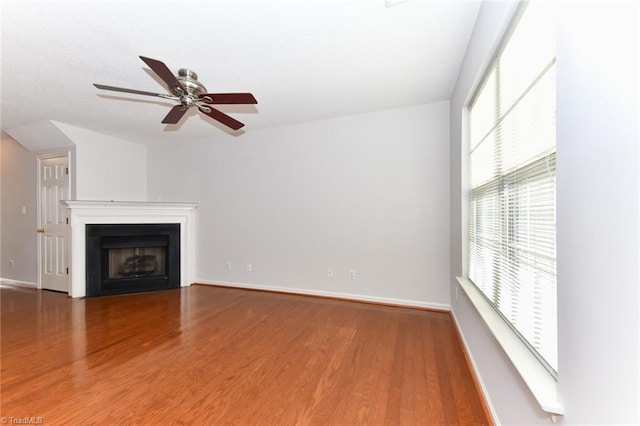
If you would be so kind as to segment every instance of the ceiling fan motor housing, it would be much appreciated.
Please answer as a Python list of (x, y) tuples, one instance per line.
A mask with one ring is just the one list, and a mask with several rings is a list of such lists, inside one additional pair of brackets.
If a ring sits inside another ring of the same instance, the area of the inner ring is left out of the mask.
[(201, 95), (206, 93), (206, 89), (204, 85), (197, 80), (197, 75), (194, 71), (187, 69), (179, 69), (177, 79), (188, 92), (185, 94), (180, 92), (179, 88), (170, 88), (173, 94), (181, 98), (182, 103), (189, 107), (195, 104), (195, 102)]

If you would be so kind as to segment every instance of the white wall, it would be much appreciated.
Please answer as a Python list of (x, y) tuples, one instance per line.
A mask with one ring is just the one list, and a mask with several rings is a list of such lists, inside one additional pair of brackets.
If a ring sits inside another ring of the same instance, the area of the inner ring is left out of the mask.
[[(37, 248), (37, 235), (35, 231), (37, 227), (37, 198), (36, 194), (37, 186), (37, 173), (36, 156), (3, 132), (0, 137), (1, 163), (1, 193), (2, 199), (1, 206), (2, 210), (1, 215), (2, 223), (0, 236), (2, 272), (0, 277), (31, 284), (37, 284), (37, 259), (35, 255)], [(22, 206), (26, 207), (26, 215), (22, 214)], [(14, 261), (13, 270), (9, 265), (10, 260)]]
[(142, 144), (116, 138), (99, 133), (58, 122), (53, 122), (75, 145), (75, 161), (76, 199), (83, 200), (147, 201), (147, 147)]
[[(566, 424), (638, 424), (640, 420), (640, 370), (639, 272), (640, 244), (639, 238), (640, 158), (638, 150), (638, 5), (634, 2), (604, 2), (561, 2), (561, 26), (558, 36), (557, 74), (558, 82), (558, 196), (558, 248), (559, 394), (567, 414), (560, 422)], [(451, 291), (455, 295), (455, 276), (462, 274), (462, 239), (463, 206), (461, 202), (461, 145), (462, 109), (488, 61), (515, 7), (511, 2), (491, 2), (483, 4), (451, 103)], [(549, 416), (541, 410), (466, 298), (460, 293), (459, 301), (453, 296), (452, 308), (501, 424), (550, 424)]]
[[(4, 133), (0, 132), (0, 224), (2, 224), (2, 168), (2, 141), (5, 137)], [(0, 226), (0, 278), (3, 276), (2, 273), (3, 262), (2, 257), (2, 226)]]
[[(36, 152), (29, 151), (16, 140), (3, 133), (2, 137), (1, 230), (0, 236), (2, 272), (1, 278), (32, 284), (37, 282), (37, 198), (37, 154), (56, 151), (51, 147), (65, 145), (64, 151), (71, 151), (71, 187), (72, 199), (92, 200), (147, 201), (147, 162), (145, 145), (118, 139), (62, 123), (54, 122), (44, 127), (40, 124), (31, 127), (25, 126), (18, 134), (24, 137), (27, 146), (47, 149)], [(48, 139), (43, 129), (48, 129), (52, 139)], [(9, 260), (14, 260), (14, 269), (9, 268)], [(27, 214), (23, 215), (20, 209), (26, 207)]]
[[(153, 201), (199, 201), (196, 279), (201, 282), (225, 282), (267, 288), (444, 307), (448, 307), (449, 193), (446, 183), (448, 178), (448, 101), (433, 104), (332, 119), (272, 129), (252, 131), (238, 137), (226, 136), (204, 141), (188, 141), (149, 147), (149, 199)], [(347, 279), (349, 269), (356, 269), (357, 280)], [(327, 278), (327, 267), (334, 267), (335, 278)], [(225, 260), (232, 260), (232, 271), (225, 270)], [(253, 272), (246, 272), (246, 263), (253, 264)]]
[(578, 14), (575, 5), (564, 4), (558, 43), (558, 173), (558, 298), (560, 395), (569, 413), (566, 420), (576, 423), (640, 424), (640, 324), (638, 320), (640, 281), (637, 262), (640, 255), (639, 220), (640, 187), (638, 81), (640, 70), (638, 66), (638, 2), (581, 3)]

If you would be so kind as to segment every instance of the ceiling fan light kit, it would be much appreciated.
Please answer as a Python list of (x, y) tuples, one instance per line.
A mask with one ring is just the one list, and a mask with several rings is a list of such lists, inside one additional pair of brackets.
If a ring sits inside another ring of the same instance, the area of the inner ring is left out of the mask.
[(163, 62), (147, 57), (139, 56), (167, 85), (169, 90), (173, 95), (155, 93), (99, 84), (93, 84), (98, 89), (158, 97), (180, 102), (172, 108), (162, 121), (163, 124), (177, 124), (188, 109), (195, 106), (202, 113), (234, 130), (238, 130), (245, 125), (211, 106), (218, 104), (257, 104), (255, 97), (250, 93), (208, 93), (204, 85), (198, 81), (198, 76), (194, 71), (187, 69), (180, 69), (176, 77)]

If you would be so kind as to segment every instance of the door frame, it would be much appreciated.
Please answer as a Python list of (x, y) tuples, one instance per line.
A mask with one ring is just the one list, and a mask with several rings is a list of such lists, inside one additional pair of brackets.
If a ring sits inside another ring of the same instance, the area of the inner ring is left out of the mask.
[[(69, 185), (69, 199), (73, 199), (75, 195), (75, 186), (72, 150), (66, 150), (47, 152), (36, 156), (36, 168), (37, 176), (36, 180), (37, 192), (36, 208), (37, 210), (37, 220), (36, 222), (37, 228), (43, 228), (41, 211), (42, 207), (42, 201), (41, 168), (43, 160), (62, 157), (66, 157), (69, 171), (68, 175)], [(42, 251), (42, 238), (39, 233), (37, 236), (37, 288), (42, 290), (42, 270), (43, 266)], [(71, 262), (70, 255), (71, 251), (70, 242), (70, 238), (66, 238), (65, 253), (69, 266), (71, 270)], [(67, 274), (67, 293), (70, 294), (70, 281), (71, 273)]]

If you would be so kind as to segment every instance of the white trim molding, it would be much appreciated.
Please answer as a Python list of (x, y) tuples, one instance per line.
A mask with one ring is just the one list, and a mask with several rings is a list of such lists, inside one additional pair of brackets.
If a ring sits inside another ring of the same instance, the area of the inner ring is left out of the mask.
[[(542, 364), (483, 296), (481, 292), (469, 279), (462, 277), (456, 277), (459, 284), (477, 310), (487, 326), (498, 342), (512, 363), (543, 410), (551, 414), (553, 419), (560, 415), (564, 415), (564, 409), (558, 397), (557, 382), (555, 378)], [(471, 353), (467, 347), (467, 353)]]
[(68, 209), (71, 229), (70, 286), (69, 294), (74, 298), (86, 296), (86, 234), (85, 230), (87, 224), (164, 223), (180, 223), (180, 287), (192, 285), (195, 268), (195, 211), (198, 203), (125, 202), (121, 201), (63, 201)]
[(451, 311), (451, 306), (447, 304), (421, 302), (412, 300), (389, 298), (354, 294), (314, 290), (299, 288), (271, 286), (247, 283), (243, 283), (220, 281), (216, 281), (201, 279), (196, 279), (194, 283), (199, 284), (255, 290), (276, 292), (292, 294), (332, 298), (360, 302), (365, 302), (374, 303), (412, 308), (419, 308), (447, 312)]
[(38, 284), (36, 283), (22, 281), (4, 278), (0, 278), (0, 284), (20, 287), (33, 288), (38, 288)]
[(491, 416), (494, 424), (498, 425), (500, 424), (496, 410), (492, 402), (487, 388), (483, 380), (476, 362), (471, 351), (468, 343), (463, 333), (459, 322), (454, 310), (452, 308), (451, 312), (455, 327), (462, 343), (464, 352), (468, 358), (471, 367), (475, 376), (484, 398)]

